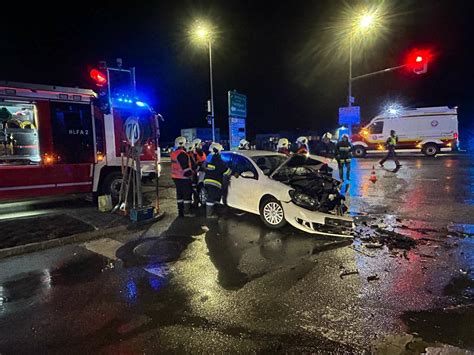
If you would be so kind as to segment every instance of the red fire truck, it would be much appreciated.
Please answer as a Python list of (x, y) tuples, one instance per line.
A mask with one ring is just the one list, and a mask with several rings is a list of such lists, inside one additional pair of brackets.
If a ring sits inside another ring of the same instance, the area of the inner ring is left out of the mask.
[(124, 157), (130, 138), (127, 134), (127, 125), (136, 125), (134, 131), (143, 148), (141, 156), (141, 172), (144, 177), (157, 177), (159, 157), (158, 139), (159, 129), (157, 116), (149, 106), (133, 97), (122, 95), (106, 98), (111, 104), (107, 110), (101, 109), (98, 104), (98, 96), (93, 90), (65, 87), (6, 82), (0, 82), (0, 200), (12, 200), (53, 195), (90, 192), (117, 196), (121, 185)]

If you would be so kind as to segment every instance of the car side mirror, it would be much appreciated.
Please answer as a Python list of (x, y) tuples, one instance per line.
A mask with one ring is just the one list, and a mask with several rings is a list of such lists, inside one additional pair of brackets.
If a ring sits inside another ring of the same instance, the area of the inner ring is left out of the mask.
[(255, 178), (255, 174), (251, 171), (245, 171), (240, 174), (240, 176), (243, 178)]

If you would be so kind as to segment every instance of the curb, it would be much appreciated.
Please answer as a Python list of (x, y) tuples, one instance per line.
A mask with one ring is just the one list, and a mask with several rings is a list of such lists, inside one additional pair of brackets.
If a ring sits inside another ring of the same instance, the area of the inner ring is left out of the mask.
[(44, 241), (6, 248), (4, 249), (0, 249), (0, 259), (8, 258), (9, 257), (43, 250), (62, 246), (73, 243), (82, 242), (112, 234), (113, 234), (127, 230), (128, 225), (123, 225), (115, 227), (77, 234), (61, 238)]
[(113, 234), (119, 233), (128, 230), (135, 230), (140, 229), (149, 224), (154, 223), (162, 219), (165, 214), (162, 212), (161, 214), (148, 221), (143, 221), (135, 224), (131, 223), (114, 227), (76, 234), (66, 237), (33, 243), (2, 249), (0, 249), (0, 260), (6, 258), (10, 257), (62, 246), (69, 244), (78, 243), (101, 238)]

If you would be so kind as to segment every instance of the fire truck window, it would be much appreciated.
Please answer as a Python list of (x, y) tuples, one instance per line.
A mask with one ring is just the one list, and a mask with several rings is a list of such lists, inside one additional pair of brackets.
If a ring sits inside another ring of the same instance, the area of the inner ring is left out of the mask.
[(32, 164), (40, 162), (40, 157), (38, 133), (36, 121), (34, 105), (30, 104), (14, 103), (4, 102), (0, 104), (0, 165), (11, 165)]
[(61, 163), (94, 163), (94, 145), (91, 111), (90, 106), (82, 104), (58, 103), (52, 102), (51, 109), (53, 133), (53, 141), (54, 153), (58, 155)]
[(370, 126), (370, 133), (373, 134), (382, 134), (383, 132), (383, 128), (384, 122), (382, 121), (378, 121), (380, 122), (375, 122), (371, 125)]

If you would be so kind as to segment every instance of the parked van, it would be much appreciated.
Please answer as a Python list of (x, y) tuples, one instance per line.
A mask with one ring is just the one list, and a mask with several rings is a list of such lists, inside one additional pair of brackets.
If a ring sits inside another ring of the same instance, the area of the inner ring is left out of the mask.
[(448, 151), (457, 150), (458, 146), (458, 127), (457, 108), (444, 107), (431, 107), (406, 110), (397, 115), (384, 114), (377, 116), (357, 134), (353, 135), (351, 138), (353, 146), (353, 155), (356, 157), (364, 157), (367, 153), (376, 152), (380, 152), (385, 150), (385, 143), (390, 134), (391, 129), (395, 131), (399, 139), (396, 152), (421, 152), (427, 156), (434, 156), (441, 151)]

